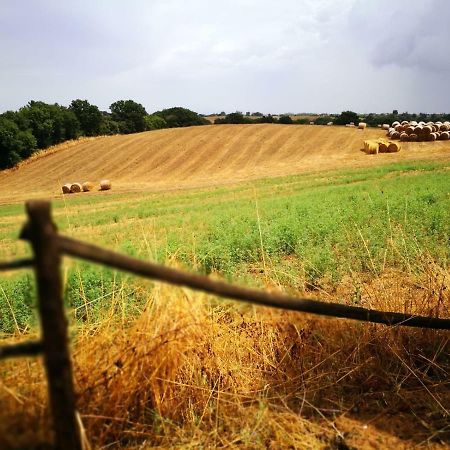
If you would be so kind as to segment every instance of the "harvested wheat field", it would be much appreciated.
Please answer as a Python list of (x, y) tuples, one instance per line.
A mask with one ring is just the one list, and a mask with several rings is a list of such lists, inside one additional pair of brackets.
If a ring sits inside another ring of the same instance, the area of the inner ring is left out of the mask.
[(98, 180), (108, 178), (114, 182), (114, 191), (165, 190), (194, 187), (222, 185), (240, 181), (321, 170), (371, 166), (385, 163), (412, 160), (429, 160), (450, 159), (450, 141), (405, 143), (401, 153), (370, 157), (361, 151), (365, 139), (376, 139), (385, 135), (378, 129), (357, 130), (344, 127), (306, 126), (256, 124), (252, 125), (222, 125), (160, 130), (129, 135), (122, 135), (83, 140), (78, 143), (65, 144), (42, 153), (15, 169), (0, 173), (0, 202), (19, 201), (32, 197), (60, 195), (62, 185), (68, 180)]

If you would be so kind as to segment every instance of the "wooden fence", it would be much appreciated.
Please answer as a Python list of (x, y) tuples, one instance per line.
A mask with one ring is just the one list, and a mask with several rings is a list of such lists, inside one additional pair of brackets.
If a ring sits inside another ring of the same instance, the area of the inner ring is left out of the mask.
[(450, 330), (450, 319), (416, 316), (406, 314), (380, 311), (304, 298), (294, 297), (241, 287), (218, 281), (202, 276), (135, 259), (63, 236), (58, 233), (51, 216), (51, 203), (44, 201), (28, 201), (26, 205), (28, 220), (23, 229), (20, 237), (30, 242), (33, 250), (34, 259), (22, 259), (0, 264), (0, 270), (11, 270), (31, 267), (35, 270), (38, 292), (38, 307), (41, 329), (41, 340), (0, 347), (0, 358), (43, 354), (48, 383), (49, 399), (53, 422), (56, 448), (67, 450), (82, 450), (82, 445), (79, 427), (77, 423), (72, 367), (68, 342), (67, 321), (64, 312), (60, 268), (62, 255), (69, 255), (112, 267), (146, 277), (177, 285), (181, 285), (220, 296), (272, 307), (323, 315), (398, 326), (417, 327)]

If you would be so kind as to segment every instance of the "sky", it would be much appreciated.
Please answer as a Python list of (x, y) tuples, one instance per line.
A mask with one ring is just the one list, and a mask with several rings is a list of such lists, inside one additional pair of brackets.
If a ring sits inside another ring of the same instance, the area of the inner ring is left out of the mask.
[(248, 111), (278, 114), (292, 112), (335, 113), (350, 109), (361, 113), (374, 112), (450, 112), (450, 0), (225, 0), (220, 2), (198, 0), (0, 0), (0, 111), (19, 108), (32, 99), (67, 105), (74, 99), (86, 99), (106, 111), (115, 100), (132, 99), (144, 105), (148, 113), (173, 106), (183, 106), (203, 114), (221, 112)]

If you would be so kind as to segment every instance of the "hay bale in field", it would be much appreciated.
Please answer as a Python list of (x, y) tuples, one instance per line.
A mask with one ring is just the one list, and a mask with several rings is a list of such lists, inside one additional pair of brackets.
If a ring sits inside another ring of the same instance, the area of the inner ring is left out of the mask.
[(70, 192), (73, 193), (78, 193), (82, 191), (82, 185), (79, 183), (73, 183), (70, 188)]
[(389, 142), (387, 149), (388, 154), (389, 153), (393, 153), (398, 152), (401, 150), (401, 146), (399, 143), (393, 142)]
[(443, 131), (441, 134), (441, 140), (449, 140), (450, 138), (450, 132), (448, 131)]
[(83, 192), (93, 191), (91, 190), (93, 190), (95, 186), (94, 183), (87, 181), (82, 184), (82, 188)]
[(67, 194), (71, 192), (71, 185), (69, 182), (68, 184), (64, 184), (61, 189), (62, 189), (63, 194)]
[(358, 124), (358, 129), (365, 129), (367, 127), (367, 123), (361, 122)]
[(400, 135), (400, 141), (405, 142), (409, 140), (409, 135), (404, 132), (403, 131)]
[(394, 139), (400, 139), (400, 133), (396, 131), (395, 131), (391, 134), (391, 138)]
[(392, 127), (394, 127), (401, 124), (400, 123), (399, 121), (395, 121), (392, 123)]
[(395, 131), (396, 131), (400, 133), (404, 131), (404, 127), (400, 124), (399, 124), (394, 127)]
[(415, 129), (413, 126), (408, 126), (405, 130), (406, 134), (410, 135), (414, 133)]
[(315, 123), (312, 121), (309, 122), (310, 125), (314, 125)]
[(437, 139), (437, 134), (435, 133), (431, 133), (430, 136), (430, 141), (436, 141)]
[(379, 141), (379, 152), (382, 153), (387, 153), (388, 151), (388, 143), (385, 141)]
[(427, 125), (426, 125), (424, 126), (423, 127), (423, 134), (426, 135), (430, 135), (432, 132), (433, 131), (431, 126)]
[(447, 131), (449, 130), (449, 126), (448, 125), (444, 123), (445, 124), (441, 124), (440, 127), (440, 131), (442, 132)]
[(102, 180), (100, 183), (100, 190), (110, 190), (112, 186), (111, 181), (109, 180)]
[(379, 150), (379, 145), (377, 141), (371, 140), (367, 140), (365, 141), (364, 142), (364, 152), (367, 154), (378, 154)]
[(414, 133), (410, 134), (409, 136), (410, 142), (411, 140), (413, 142), (418, 141), (418, 135)]
[(391, 127), (390, 128), (389, 124), (382, 124), (381, 127), (383, 130), (389, 130)]
[(328, 121), (327, 126), (332, 126), (333, 124), (333, 122), (329, 122)]
[(414, 127), (418, 125), (417, 121), (410, 121), (409, 125)]

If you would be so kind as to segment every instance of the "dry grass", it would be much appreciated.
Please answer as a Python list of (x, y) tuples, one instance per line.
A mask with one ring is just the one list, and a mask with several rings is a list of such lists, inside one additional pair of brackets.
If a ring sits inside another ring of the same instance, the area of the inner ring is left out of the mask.
[(365, 129), (364, 136), (347, 127), (307, 126), (298, 126), (271, 124), (256, 124), (252, 125), (222, 125), (160, 130), (130, 135), (102, 137), (66, 143), (32, 158), (15, 170), (0, 173), (0, 202), (20, 201), (33, 196), (58, 196), (62, 185), (68, 180), (100, 180), (106, 178), (114, 180), (114, 191), (157, 190), (223, 185), (225, 180), (230, 183), (267, 177), (289, 175), (321, 170), (371, 166), (386, 163), (410, 160), (448, 160), (450, 156), (450, 142), (442, 141), (431, 143), (408, 142), (404, 147), (404, 153), (380, 155), (377, 159), (369, 158), (360, 151), (364, 139), (377, 139), (385, 135), (381, 129)]
[[(383, 448), (450, 448), (449, 391), (450, 349), (448, 333), (362, 324), (350, 321), (327, 319), (227, 302), (223, 303), (205, 295), (186, 290), (157, 285), (151, 292), (145, 313), (133, 323), (119, 325), (116, 315), (116, 305), (112, 305), (109, 318), (94, 329), (88, 327), (75, 339), (74, 357), (79, 409), (86, 433), (93, 448), (291, 448), (314, 449)], [(49, 440), (47, 415), (43, 377), (38, 361), (2, 362), (0, 429), (0, 448), (16, 448)], [(449, 292), (448, 273), (428, 264), (420, 278), (411, 279), (401, 274), (390, 272), (372, 282), (355, 275), (330, 295), (330, 299), (344, 295), (350, 298), (355, 285), (359, 285), (359, 303), (376, 308), (448, 316)]]

